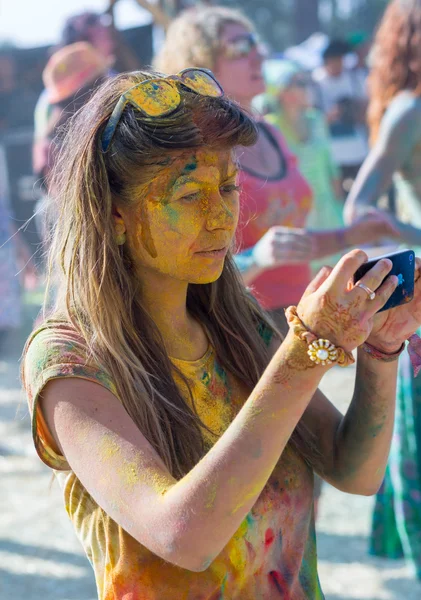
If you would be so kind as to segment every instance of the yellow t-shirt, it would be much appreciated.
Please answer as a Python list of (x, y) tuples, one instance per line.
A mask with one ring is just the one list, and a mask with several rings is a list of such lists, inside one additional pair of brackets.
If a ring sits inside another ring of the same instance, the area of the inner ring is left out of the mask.
[[(300, 456), (289, 446), (284, 451), (267, 484), (250, 512), (236, 533), (213, 563), (204, 572), (191, 572), (164, 561), (134, 539), (100, 507), (73, 472), (65, 457), (57, 454), (46, 441), (50, 438), (37, 405), (40, 392), (49, 380), (61, 377), (81, 377), (101, 384), (117, 396), (116, 386), (103, 368), (88, 359), (86, 345), (70, 325), (52, 320), (33, 333), (29, 340), (24, 357), (23, 379), (32, 416), (32, 428), (35, 447), (41, 459), (54, 470), (63, 489), (66, 510), (94, 570), (99, 600), (262, 600), (266, 599), (319, 600), (323, 598), (318, 578), (314, 520), (312, 507), (313, 473)], [(247, 398), (248, 391), (220, 366), (213, 347), (204, 356), (195, 362), (173, 360), (174, 364), (190, 382), (198, 416), (213, 433), (203, 432), (207, 446), (212, 445), (225, 430)], [(183, 385), (178, 383), (183, 394)]]

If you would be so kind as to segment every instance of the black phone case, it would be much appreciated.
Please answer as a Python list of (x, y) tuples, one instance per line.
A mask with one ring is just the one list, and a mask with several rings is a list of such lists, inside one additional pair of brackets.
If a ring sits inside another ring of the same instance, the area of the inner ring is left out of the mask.
[(415, 263), (415, 253), (411, 250), (405, 250), (390, 254), (381, 256), (368, 261), (358, 269), (354, 276), (354, 283), (357, 283), (381, 258), (387, 258), (391, 260), (393, 264), (392, 269), (387, 277), (391, 275), (395, 275), (399, 278), (401, 282), (387, 302), (378, 312), (381, 312), (409, 302), (413, 299), (414, 293)]

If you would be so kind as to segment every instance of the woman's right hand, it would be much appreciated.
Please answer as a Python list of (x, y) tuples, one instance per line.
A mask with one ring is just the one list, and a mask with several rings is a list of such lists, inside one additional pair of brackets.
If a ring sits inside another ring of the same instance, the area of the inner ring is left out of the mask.
[(254, 261), (257, 267), (264, 269), (276, 267), (284, 265), (293, 264), (304, 263), (312, 259), (314, 252), (314, 243), (313, 238), (307, 231), (303, 229), (275, 226), (270, 228), (254, 247), (253, 254)]
[(373, 324), (373, 318), (376, 313), (387, 301), (397, 286), (397, 277), (389, 277), (382, 283), (392, 267), (392, 262), (387, 259), (381, 259), (360, 281), (377, 294), (371, 301), (368, 294), (363, 288), (353, 284), (353, 277), (358, 268), (368, 260), (367, 254), (360, 250), (353, 250), (342, 257), (334, 269), (325, 266), (310, 284), (307, 289), (297, 308), (299, 317), (310, 330), (320, 338), (324, 338), (347, 351), (351, 351), (363, 344), (370, 335)]

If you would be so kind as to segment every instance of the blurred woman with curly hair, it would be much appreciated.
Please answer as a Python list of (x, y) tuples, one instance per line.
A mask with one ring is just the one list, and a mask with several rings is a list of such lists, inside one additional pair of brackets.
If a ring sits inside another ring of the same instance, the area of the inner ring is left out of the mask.
[[(374, 47), (374, 63), (370, 81), (369, 122), (373, 147), (358, 176), (345, 208), (346, 218), (351, 221), (377, 202), (394, 181), (397, 201), (398, 228), (405, 244), (421, 251), (421, 0), (394, 0), (388, 7), (378, 30)], [(370, 550), (372, 554), (394, 558), (405, 556), (410, 560), (419, 580), (421, 576), (421, 378), (415, 379), (405, 358), (401, 359), (398, 387), (396, 423), (389, 464), (384, 483), (377, 497)]]

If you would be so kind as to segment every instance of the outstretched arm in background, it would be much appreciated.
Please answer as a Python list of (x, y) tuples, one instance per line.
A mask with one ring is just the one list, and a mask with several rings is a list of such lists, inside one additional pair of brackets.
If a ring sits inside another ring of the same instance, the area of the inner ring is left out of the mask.
[[(374, 208), (380, 196), (388, 191), (392, 182), (393, 174), (405, 165), (415, 150), (417, 143), (421, 141), (421, 104), (412, 96), (406, 92), (393, 102), (383, 119), (377, 142), (361, 168), (356, 180), (346, 202), (344, 211), (345, 221), (350, 224), (370, 208)], [(421, 244), (421, 230), (408, 224), (396, 222), (401, 238), (408, 243), (417, 245)]]

